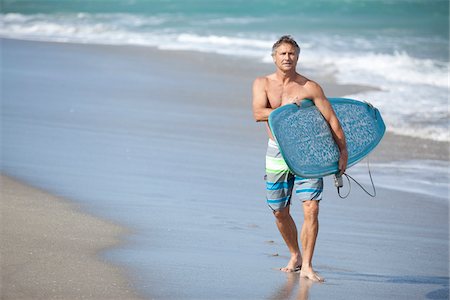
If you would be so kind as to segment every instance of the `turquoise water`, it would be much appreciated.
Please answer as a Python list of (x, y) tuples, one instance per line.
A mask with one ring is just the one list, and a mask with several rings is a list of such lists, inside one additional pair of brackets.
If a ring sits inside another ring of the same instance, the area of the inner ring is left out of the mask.
[(386, 120), (388, 131), (406, 135), (446, 141), (450, 140), (448, 131), (449, 125), (448, 87), (449, 3), (445, 0), (382, 0), (370, 1), (334, 0), (278, 1), (235, 0), (225, 1), (188, 0), (168, 1), (161, 0), (99, 1), (17, 1), (5, 0), (1, 16), (2, 26), (0, 36), (23, 39), (69, 42), (140, 45), (172, 50), (189, 50), (245, 57), (271, 64), (270, 49), (274, 41), (283, 34), (291, 34), (299, 41), (302, 48), (299, 68), (313, 69), (336, 78), (338, 82), (368, 85), (379, 87), (381, 91), (346, 96), (369, 101), (379, 108)]
[[(3, 13), (45, 14), (74, 13), (80, 12), (96, 14), (107, 13), (123, 13), (144, 16), (169, 16), (185, 22), (177, 25), (183, 27), (193, 25), (198, 22), (199, 27), (203, 27), (204, 32), (219, 30), (234, 32), (277, 33), (293, 29), (297, 32), (304, 30), (328, 30), (344, 32), (366, 30), (375, 32), (397, 30), (402, 30), (406, 33), (433, 34), (448, 39), (448, 1), (442, 0), (313, 0), (300, 1), (292, 0), (271, 0), (267, 1), (253, 0), (216, 0), (212, 1), (202, 0), (179, 0), (175, 1), (157, 0), (138, 0), (126, 1), (122, 0), (100, 1), (61, 0), (19, 1), (4, 0)], [(218, 20), (219, 28), (206, 26), (211, 19)], [(229, 23), (219, 22), (228, 18)]]

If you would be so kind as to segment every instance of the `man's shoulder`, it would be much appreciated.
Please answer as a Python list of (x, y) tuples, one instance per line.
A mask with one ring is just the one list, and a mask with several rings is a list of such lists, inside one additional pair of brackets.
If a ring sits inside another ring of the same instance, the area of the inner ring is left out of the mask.
[(311, 99), (324, 98), (325, 98), (325, 96), (322, 87), (316, 82), (312, 80), (308, 79), (307, 80), (303, 86), (305, 90)]
[(306, 89), (314, 91), (315, 90), (320, 90), (322, 89), (320, 85), (315, 81), (302, 76), (304, 79), (304, 84), (303, 84)]
[(271, 74), (263, 75), (256, 78), (255, 81), (257, 80), (266, 81), (273, 79), (274, 79), (275, 75), (274, 73)]
[(262, 86), (266, 87), (273, 76), (273, 74), (268, 74), (270, 75), (265, 75), (258, 77), (254, 80), (254, 85)]

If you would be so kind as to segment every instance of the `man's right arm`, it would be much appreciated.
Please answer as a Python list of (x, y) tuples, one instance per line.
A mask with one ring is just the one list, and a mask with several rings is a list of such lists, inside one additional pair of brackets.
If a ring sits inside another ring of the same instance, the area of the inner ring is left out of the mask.
[(264, 77), (259, 77), (254, 81), (252, 90), (253, 92), (253, 103), (252, 105), (253, 109), (253, 113), (254, 119), (258, 122), (267, 121), (269, 116), (273, 109), (268, 107), (268, 101), (266, 91), (266, 83), (267, 79)]

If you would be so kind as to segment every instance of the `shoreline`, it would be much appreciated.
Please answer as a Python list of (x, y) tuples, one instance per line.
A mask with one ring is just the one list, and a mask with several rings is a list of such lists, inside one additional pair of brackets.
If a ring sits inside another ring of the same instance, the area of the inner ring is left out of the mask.
[(2, 286), (1, 293), (2, 299), (140, 299), (133, 287), (126, 277), (124, 269), (106, 261), (102, 256), (104, 252), (123, 243), (123, 236), (129, 233), (126, 229), (111, 222), (81, 212), (75, 203), (30, 186), (1, 173), (0, 178), (2, 202), (2, 235), (1, 252)]

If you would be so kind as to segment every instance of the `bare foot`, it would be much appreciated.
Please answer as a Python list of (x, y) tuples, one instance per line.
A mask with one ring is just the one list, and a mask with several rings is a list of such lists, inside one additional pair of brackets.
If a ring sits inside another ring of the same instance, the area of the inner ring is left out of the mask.
[(302, 260), (301, 255), (297, 254), (299, 255), (293, 255), (290, 260), (286, 266), (287, 267), (280, 268), (281, 271), (289, 273), (298, 272), (301, 270), (301, 262)]
[(311, 268), (306, 268), (301, 270), (300, 275), (300, 277), (309, 279), (316, 282), (323, 282), (325, 281), (323, 277), (322, 277), (310, 267)]

